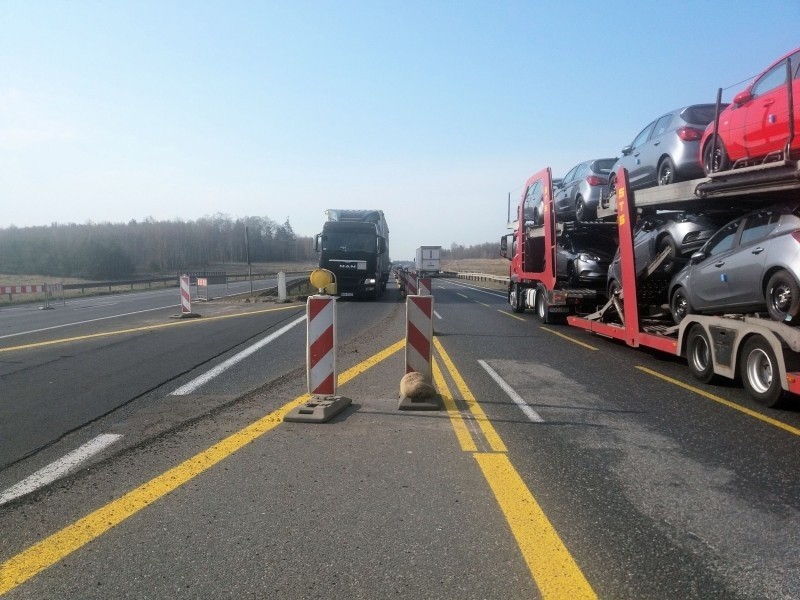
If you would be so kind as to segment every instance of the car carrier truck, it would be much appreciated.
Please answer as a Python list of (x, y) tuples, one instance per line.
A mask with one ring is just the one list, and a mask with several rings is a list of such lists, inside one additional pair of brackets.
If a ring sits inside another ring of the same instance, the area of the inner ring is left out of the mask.
[(319, 266), (334, 273), (337, 292), (340, 296), (357, 296), (378, 298), (386, 287), (390, 271), (390, 263), (388, 251), (388, 228), (383, 212), (375, 210), (351, 210), (330, 209), (325, 212), (329, 219), (324, 223), (322, 232), (316, 236), (315, 248), (319, 255)]
[[(559, 237), (566, 231), (580, 229), (582, 233), (594, 231), (599, 235), (608, 236), (614, 234), (614, 224), (607, 222), (558, 222), (553, 208), (552, 179), (551, 169), (546, 168), (527, 179), (516, 213), (516, 218), (507, 225), (514, 231), (500, 238), (500, 254), (510, 260), (509, 273), (508, 300), (514, 312), (522, 312), (528, 308), (534, 308), (542, 323), (563, 322), (569, 314), (586, 314), (597, 310), (603, 299), (601, 290), (593, 287), (577, 286), (567, 277), (560, 277), (557, 270), (556, 248)], [(538, 202), (542, 198), (543, 214), (537, 219), (533, 207), (527, 205), (531, 202)], [(535, 194), (527, 193), (535, 189), (541, 191)]]
[[(636, 269), (634, 258), (633, 228), (642, 210), (674, 210), (743, 212), (787, 201), (800, 201), (800, 167), (797, 160), (773, 159), (766, 164), (711, 174), (709, 178), (636, 191), (630, 189), (627, 170), (618, 169), (616, 195), (598, 213), (598, 218), (617, 227), (622, 278), (621, 285), (609, 298), (602, 291), (586, 293), (567, 287), (554, 276), (554, 241), (565, 224), (557, 224), (553, 208), (551, 170), (544, 169), (529, 179), (526, 188), (540, 181), (544, 192), (544, 223), (538, 228), (525, 220), (524, 193), (513, 226), (514, 232), (501, 238), (501, 254), (511, 259), (508, 300), (514, 313), (533, 307), (542, 323), (560, 322), (620, 341), (632, 347), (644, 347), (686, 358), (691, 374), (700, 381), (707, 383), (717, 376), (732, 379), (739, 378), (750, 395), (763, 406), (774, 407), (800, 393), (800, 328), (756, 314), (740, 315), (687, 315), (678, 326), (674, 324), (669, 308), (651, 294), (639, 294), (640, 288), (658, 273), (659, 263), (667, 258), (670, 249), (664, 249), (646, 269)], [(605, 225), (597, 223), (598, 232)]]

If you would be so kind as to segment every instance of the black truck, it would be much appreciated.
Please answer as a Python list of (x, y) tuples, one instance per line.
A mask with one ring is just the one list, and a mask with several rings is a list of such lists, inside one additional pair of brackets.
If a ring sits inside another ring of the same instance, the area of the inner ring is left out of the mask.
[(350, 296), (357, 296), (377, 299), (385, 288), (389, 277), (387, 239), (379, 233), (379, 229), (375, 222), (352, 220), (329, 220), (324, 223), (322, 233), (317, 235), (315, 247), (319, 255), (319, 267), (330, 271), (335, 275), (337, 294), (343, 297)]

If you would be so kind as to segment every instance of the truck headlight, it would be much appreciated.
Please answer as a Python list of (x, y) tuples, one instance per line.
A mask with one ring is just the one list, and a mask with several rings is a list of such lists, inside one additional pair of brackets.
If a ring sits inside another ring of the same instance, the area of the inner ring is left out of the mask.
[(372, 284), (374, 285), (376, 283), (376, 279), (374, 278), (368, 278), (366, 279), (365, 280), (365, 284), (369, 285)]

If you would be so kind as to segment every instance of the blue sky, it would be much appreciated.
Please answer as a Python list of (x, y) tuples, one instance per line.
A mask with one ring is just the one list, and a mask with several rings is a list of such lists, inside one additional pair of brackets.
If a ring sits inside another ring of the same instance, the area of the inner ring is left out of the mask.
[(500, 1), (220, 2), (72, 1), (3, 0), (0, 4), (0, 227), (155, 219), (191, 220), (214, 214), (267, 216), (280, 223), (288, 217), (296, 233), (310, 236), (320, 231), (326, 208), (382, 208), (391, 229), (391, 258), (411, 260), (418, 245), (471, 245), (498, 240), (505, 231), (508, 192), (516, 202), (527, 177), (548, 165), (558, 177), (582, 159), (616, 156), (650, 120), (675, 107), (714, 100), (717, 87), (731, 87), (729, 97), (773, 60), (799, 46), (800, 0), (705, 2), (508, 2)]

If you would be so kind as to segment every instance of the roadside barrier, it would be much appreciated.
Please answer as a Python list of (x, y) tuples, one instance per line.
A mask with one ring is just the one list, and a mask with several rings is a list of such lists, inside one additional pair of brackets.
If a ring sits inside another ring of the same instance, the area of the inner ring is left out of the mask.
[(432, 295), (413, 295), (406, 298), (407, 313), (405, 355), (405, 375), (401, 381), (401, 396), (398, 406), (398, 410), (439, 410), (441, 399), (432, 384), (432, 344), (433, 330), (432, 321), (434, 300)]
[(310, 395), (335, 395), (337, 382), (336, 361), (336, 298), (328, 296), (310, 296), (307, 301), (307, 369), (308, 391)]
[[(294, 409), (284, 416), (284, 421), (314, 423), (325, 423), (351, 404), (352, 399), (336, 395), (338, 375), (336, 356), (337, 344), (336, 297), (315, 294), (307, 299), (307, 378), (308, 392), (312, 399)], [(322, 290), (331, 282), (329, 278), (314, 286)], [(314, 284), (314, 273), (312, 273), (312, 284)]]
[(202, 277), (198, 277), (196, 281), (197, 299), (207, 301), (209, 300), (209, 287), (208, 278)]
[(60, 293), (62, 297), (62, 303), (65, 303), (63, 292), (63, 284), (57, 283), (55, 284), (23, 285), (21, 286), (0, 286), (0, 295), (8, 295), (9, 302), (13, 301), (13, 295), (18, 294), (39, 293), (44, 294), (44, 299), (45, 305), (41, 308), (48, 309), (52, 308), (50, 303), (54, 295)]
[(431, 278), (419, 278), (417, 281), (418, 295), (425, 296), (431, 296), (432, 283)]
[(171, 318), (196, 318), (201, 316), (199, 313), (192, 312), (191, 303), (191, 279), (190, 275), (181, 275), (179, 278), (180, 283), (181, 303), (181, 312), (176, 315), (171, 315)]
[(182, 275), (180, 278), (181, 304), (181, 314), (186, 315), (191, 314), (191, 301), (190, 278), (188, 275)]
[(406, 300), (407, 315), (405, 357), (406, 363), (406, 373), (414, 371), (423, 374), (430, 382), (432, 379), (432, 345), (433, 327), (432, 323), (433, 311), (433, 296), (409, 295)]

